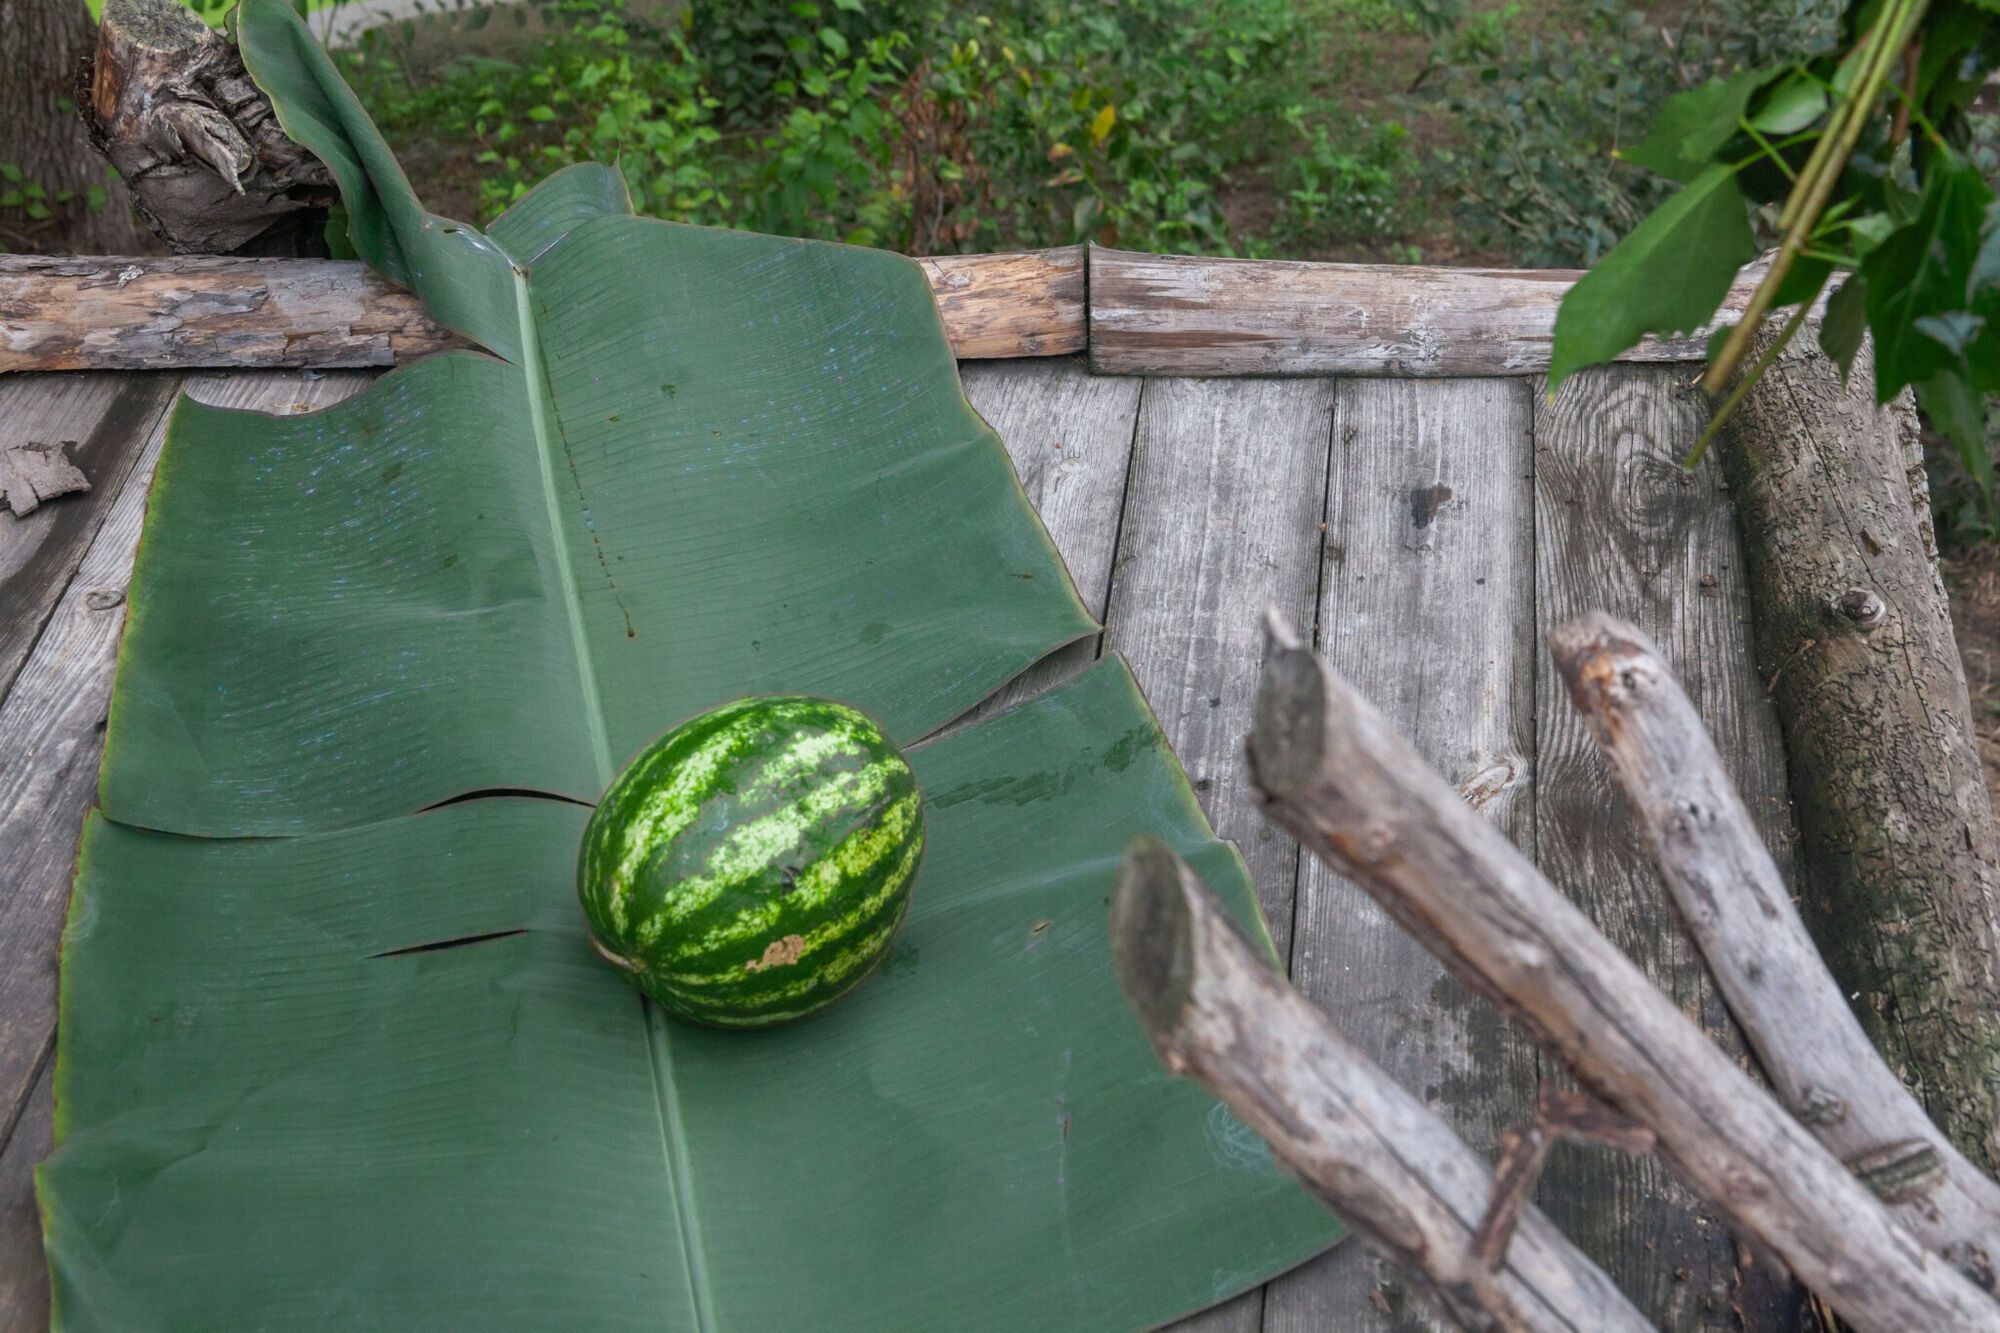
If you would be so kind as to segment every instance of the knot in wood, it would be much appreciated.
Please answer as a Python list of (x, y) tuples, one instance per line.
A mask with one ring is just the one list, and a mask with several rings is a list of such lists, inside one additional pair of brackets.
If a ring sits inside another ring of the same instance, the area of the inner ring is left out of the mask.
[(1848, 1160), (1852, 1172), (1879, 1198), (1890, 1204), (1906, 1203), (1929, 1193), (1945, 1178), (1943, 1164), (1934, 1146), (1922, 1140), (1907, 1140), (1867, 1151)]
[(84, 594), (84, 603), (87, 608), (94, 611), (103, 611), (115, 608), (124, 602), (125, 594), (123, 589), (112, 587), (100, 587), (91, 589)]
[(1863, 631), (1870, 631), (1877, 627), (1887, 618), (1887, 608), (1882, 599), (1871, 590), (1857, 587), (1846, 590), (1835, 600), (1835, 608), (1841, 615)]
[(1809, 1086), (1803, 1090), (1797, 1115), (1800, 1122), (1810, 1126), (1834, 1124), (1844, 1120), (1848, 1110), (1844, 1100), (1820, 1087)]

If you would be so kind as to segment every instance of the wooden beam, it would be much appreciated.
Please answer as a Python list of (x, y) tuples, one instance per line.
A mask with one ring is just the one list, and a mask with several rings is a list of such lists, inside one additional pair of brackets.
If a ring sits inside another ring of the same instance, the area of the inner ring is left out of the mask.
[[(225, 368), (355, 368), (391, 366), (460, 343), (425, 317), (419, 300), (355, 262), (204, 257), (140, 258), (0, 255), (0, 371)], [(1080, 247), (1007, 254), (954, 256), (920, 261), (935, 290), (953, 348), (961, 359), (1063, 355), (1083, 349), (1086, 337), (1084, 256)]]
[[(1100, 374), (1181, 375), (1379, 375), (1429, 377), (1531, 374), (1548, 368), (1557, 306), (1581, 272), (1569, 270), (1506, 270), (1219, 259), (1153, 255), (1091, 247), (1089, 343), (1092, 368)], [(1683, 362), (1704, 359), (1706, 330), (1689, 337), (1644, 341), (1620, 360)], [(1744, 303), (1762, 271), (1753, 268), (1740, 277), (1717, 320), (1725, 323)]]

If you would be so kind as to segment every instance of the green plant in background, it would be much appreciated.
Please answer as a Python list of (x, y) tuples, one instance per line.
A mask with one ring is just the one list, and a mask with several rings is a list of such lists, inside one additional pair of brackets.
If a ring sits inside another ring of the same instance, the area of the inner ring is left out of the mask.
[[(1572, 370), (1611, 358), (1647, 333), (1690, 332), (1714, 316), (1739, 267), (1770, 242), (1777, 250), (1740, 323), (1715, 335), (1703, 388), (1723, 399), (1696, 456), (1830, 287), (1820, 345), (1846, 370), (1867, 331), (1874, 336), (1876, 397), (1884, 402), (1909, 385), (1935, 426), (1951, 439), (1975, 483), (1985, 528), (1995, 529), (1994, 480), (1980, 399), (2000, 387), (2000, 332), (1986, 326), (2000, 311), (2000, 233), (1988, 213), (1996, 197), (1972, 158), (1971, 102), (2000, 55), (2000, 13), (1963, 0), (1861, 0), (1843, 15), (1841, 46), (1830, 54), (1750, 66), (1670, 99), (1647, 138), (1626, 157), (1681, 187), (1624, 239), (1566, 298), (1557, 321), (1551, 388)], [(1791, 314), (1753, 364), (1753, 340), (1768, 316), (1789, 307)]]

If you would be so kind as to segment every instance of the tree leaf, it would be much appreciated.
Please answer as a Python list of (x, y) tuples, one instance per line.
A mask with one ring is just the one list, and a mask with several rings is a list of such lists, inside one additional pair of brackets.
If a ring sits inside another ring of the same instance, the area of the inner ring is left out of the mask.
[(1757, 90), (1774, 77), (1775, 71), (1768, 68), (1747, 69), (1727, 78), (1713, 78), (1692, 89), (1674, 94), (1663, 104), (1650, 133), (1641, 143), (1618, 154), (1624, 159), (1670, 179), (1688, 181), (1703, 170), (1718, 151), (1739, 134), (1746, 107)]
[(39, 1177), (59, 1320), (116, 1327), (272, 1328), (309, 1315), (362, 1327), (919, 1328), (1152, 1325), (1238, 1292), (1326, 1246), (1340, 1230), (1208, 1096), (1163, 1074), (1115, 992), (1103, 905), (1124, 842), (1148, 831), (1194, 856), (1249, 930), (1262, 928), (1241, 859), (1214, 838), (1128, 671), (1114, 659), (1040, 699), (910, 751), (927, 799), (928, 845), (904, 937), (883, 974), (809, 1024), (747, 1036), (670, 1025), (588, 951), (572, 873), (584, 810), (625, 757), (686, 714), (747, 692), (821, 693), (861, 705), (906, 743), (938, 729), (1051, 648), (1094, 630), (992, 433), (969, 408), (923, 271), (899, 255), (636, 219), (616, 171), (579, 166), (543, 182), (485, 231), (425, 213), (391, 155), (285, 0), (244, 0), (237, 19), (244, 58), (287, 130), (335, 173), (355, 248), (487, 352), (450, 352), (399, 369), (332, 411), (281, 418), (178, 405), (153, 486), (63, 965), (56, 1152)]
[(1555, 321), (1549, 391), (1578, 368), (1610, 361), (1648, 334), (1681, 334), (1700, 328), (1720, 307), (1738, 270), (1757, 254), (1744, 197), (1731, 171), (1720, 165), (1704, 170), (1644, 220), (1565, 295)]
[(1819, 344), (1829, 359), (1839, 366), (1844, 381), (1858, 352), (1866, 332), (1866, 279), (1857, 273), (1847, 277), (1829, 298), (1820, 327)]
[(1859, 271), (1867, 280), (1867, 314), (1875, 345), (1877, 398), (1885, 403), (1905, 385), (1922, 382), (1951, 369), (1961, 356), (1918, 326), (1920, 320), (1969, 310), (1972, 280), (1981, 249), (1982, 223), (1993, 194), (1974, 166), (1954, 154), (1940, 150), (1929, 168), (1916, 216), (1867, 252)]
[(1771, 88), (1756, 111), (1749, 118), (1751, 124), (1766, 135), (1783, 136), (1803, 130), (1827, 111), (1829, 101), (1826, 89), (1817, 79), (1802, 71), (1786, 77)]

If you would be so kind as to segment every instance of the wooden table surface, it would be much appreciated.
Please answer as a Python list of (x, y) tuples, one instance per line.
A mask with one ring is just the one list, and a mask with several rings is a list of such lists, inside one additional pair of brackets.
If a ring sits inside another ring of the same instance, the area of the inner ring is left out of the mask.
[[(1253, 808), (1242, 758), (1267, 604), (1314, 628), (1319, 649), (1413, 737), (1418, 749), (1536, 859), (1679, 1004), (1735, 1053), (1742, 1044), (1668, 904), (1542, 646), (1547, 629), (1600, 606), (1643, 626), (1681, 674), (1783, 867), (1792, 841), (1778, 726), (1751, 664), (1747, 603), (1730, 499), (1711, 464), (1688, 476), (1677, 466), (1703, 419), (1684, 365), (1624, 365), (1576, 376), (1550, 404), (1538, 378), (1137, 378), (1093, 376), (1079, 357), (965, 364), (966, 393), (997, 431), (1106, 634), (1058, 654), (1009, 687), (1005, 700), (1036, 692), (1107, 650), (1129, 658), (1220, 834), (1241, 844), (1292, 978), (1371, 1055), (1482, 1150), (1529, 1113), (1544, 1066), (1527, 1040), (1452, 981), (1358, 892), (1266, 826)], [(56, 951), (82, 815), (91, 803), (127, 578), (168, 410), (177, 395), (270, 411), (309, 411), (360, 390), (374, 372), (100, 373), (0, 376), (0, 444), (67, 439), (94, 489), (0, 524), (0, 1174), (0, 1331), (46, 1327), (48, 1309), (31, 1170), (50, 1147)], [(1567, 1147), (1554, 1156), (1537, 1200), (1662, 1325), (1686, 1328), (1792, 1327), (1790, 1295), (1660, 1164)], [(1395, 1274), (1352, 1243), (1192, 1322), (1203, 1329), (1333, 1330), (1429, 1327)]]

